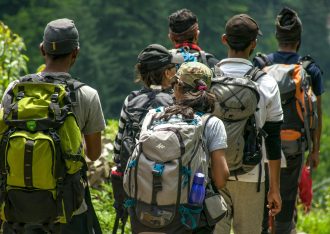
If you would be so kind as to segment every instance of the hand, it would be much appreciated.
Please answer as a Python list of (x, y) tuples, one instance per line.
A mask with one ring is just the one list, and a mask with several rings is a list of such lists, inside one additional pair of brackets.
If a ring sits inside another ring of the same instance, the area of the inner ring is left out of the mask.
[(274, 216), (280, 212), (281, 210), (282, 202), (279, 190), (278, 189), (276, 190), (270, 189), (267, 196), (268, 202), (267, 207), (269, 210), (269, 214), (270, 216)]
[[(311, 166), (312, 166), (313, 169), (316, 169), (318, 166), (320, 161), (319, 160), (319, 151), (314, 151), (312, 152), (311, 152), (307, 158), (306, 165), (309, 165)], [(310, 165), (310, 162), (310, 158), (311, 160), (311, 164), (312, 165)]]

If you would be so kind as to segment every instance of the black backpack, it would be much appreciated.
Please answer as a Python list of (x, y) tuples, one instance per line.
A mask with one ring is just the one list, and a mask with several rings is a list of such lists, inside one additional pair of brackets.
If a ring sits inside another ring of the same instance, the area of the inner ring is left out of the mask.
[(127, 120), (125, 128), (122, 134), (122, 138), (120, 154), (120, 158), (121, 168), (124, 172), (128, 159), (133, 152), (136, 143), (136, 139), (138, 139), (142, 124), (144, 118), (149, 110), (156, 108), (160, 106), (169, 106), (173, 104), (173, 100), (171, 91), (166, 92), (162, 92), (159, 90), (143, 89), (138, 91), (134, 91), (130, 94), (128, 98), (128, 102), (126, 110)]
[(121, 233), (124, 233), (124, 229), (128, 215), (127, 210), (124, 206), (124, 201), (126, 197), (123, 187), (123, 177), (122, 175), (126, 167), (128, 159), (132, 154), (139, 136), (143, 121), (149, 110), (162, 106), (169, 106), (173, 104), (172, 91), (171, 89), (164, 91), (144, 88), (138, 91), (132, 91), (128, 97), (128, 101), (125, 112), (127, 116), (127, 120), (122, 135), (121, 149), (119, 153), (120, 167), (116, 171), (111, 171), (111, 180), (115, 202), (114, 203), (114, 207), (116, 210), (116, 217), (113, 230), (113, 233), (117, 233), (120, 219), (122, 222)]

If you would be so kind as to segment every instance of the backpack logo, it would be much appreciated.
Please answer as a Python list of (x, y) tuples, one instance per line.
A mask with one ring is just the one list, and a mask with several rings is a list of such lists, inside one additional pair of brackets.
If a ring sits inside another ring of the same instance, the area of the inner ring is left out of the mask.
[(156, 146), (158, 149), (164, 149), (165, 147), (166, 146), (160, 143)]

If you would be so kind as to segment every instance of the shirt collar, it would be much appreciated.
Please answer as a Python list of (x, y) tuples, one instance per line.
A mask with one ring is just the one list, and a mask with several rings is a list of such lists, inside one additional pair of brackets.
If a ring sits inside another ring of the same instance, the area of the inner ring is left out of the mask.
[(224, 58), (226, 59), (222, 59), (217, 65), (218, 66), (225, 65), (223, 64), (230, 63), (239, 63), (247, 65), (253, 66), (252, 62), (246, 59), (240, 58)]

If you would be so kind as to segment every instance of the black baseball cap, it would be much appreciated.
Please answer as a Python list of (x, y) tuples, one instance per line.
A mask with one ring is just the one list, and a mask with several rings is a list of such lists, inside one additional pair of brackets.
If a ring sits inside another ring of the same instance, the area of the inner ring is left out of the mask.
[(141, 66), (141, 70), (142, 72), (146, 72), (159, 69), (169, 64), (180, 64), (184, 62), (183, 56), (179, 53), (177, 53), (167, 50), (164, 46), (157, 44), (151, 44), (141, 51), (137, 59), (139, 64), (140, 62)]
[(62, 18), (49, 22), (45, 28), (44, 32), (43, 41), (43, 46), (46, 53), (56, 55), (67, 54), (71, 52), (79, 46), (79, 36), (77, 28), (75, 26), (74, 21), (66, 18)]
[(257, 23), (253, 18), (246, 14), (240, 14), (234, 16), (227, 21), (225, 28), (226, 33), (228, 40), (232, 43), (248, 42), (256, 39), (258, 35), (262, 36), (262, 33)]

